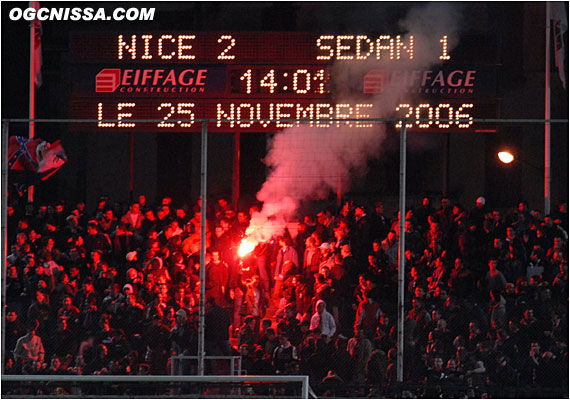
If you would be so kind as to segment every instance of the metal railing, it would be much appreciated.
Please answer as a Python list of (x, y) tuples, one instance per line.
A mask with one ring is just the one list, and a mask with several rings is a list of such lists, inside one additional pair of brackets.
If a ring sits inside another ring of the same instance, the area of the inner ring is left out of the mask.
[[(240, 376), (242, 368), (242, 360), (241, 356), (204, 356), (204, 360), (229, 360), (230, 364), (230, 376)], [(172, 366), (175, 360), (199, 360), (198, 356), (175, 355), (170, 358)], [(171, 367), (171, 376), (178, 376), (174, 374), (174, 368)]]
[[(309, 377), (302, 375), (270, 376), (271, 375), (248, 376), (222, 376), (218, 375), (206, 376), (130, 376), (104, 375), (90, 375), (86, 376), (68, 375), (2, 375), (2, 397), (7, 397), (5, 391), (7, 384), (12, 383), (21, 383), (17, 387), (35, 383), (49, 385), (54, 385), (54, 383), (62, 383), (74, 384), (76, 387), (82, 383), (87, 385), (95, 383), (124, 383), (139, 384), (144, 382), (174, 384), (194, 383), (204, 385), (236, 383), (253, 385), (260, 384), (266, 385), (273, 383), (301, 383), (301, 388), (300, 397), (304, 399), (309, 398)], [(177, 393), (177, 395), (185, 395), (189, 394), (198, 397), (204, 397), (206, 393), (198, 393), (197, 388), (193, 388), (191, 393)], [(85, 395), (79, 388), (73, 395)], [(212, 397), (223, 397), (218, 393), (212, 393)], [(128, 397), (128, 394), (123, 394), (118, 397)], [(11, 397), (23, 397), (18, 394)], [(172, 396), (174, 392), (170, 392)]]

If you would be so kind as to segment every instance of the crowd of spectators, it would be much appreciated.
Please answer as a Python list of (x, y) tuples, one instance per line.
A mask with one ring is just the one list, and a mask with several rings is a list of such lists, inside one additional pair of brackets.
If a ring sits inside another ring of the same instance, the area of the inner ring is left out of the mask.
[[(4, 374), (102, 374), (155, 375), (196, 373), (196, 359), (173, 356), (197, 356), (198, 338), (201, 202), (192, 205), (174, 204), (168, 196), (156, 205), (148, 204), (144, 195), (131, 204), (114, 204), (102, 195), (95, 210), (87, 210), (83, 201), (70, 207), (62, 203), (48, 206), (10, 204), (8, 211), (8, 253), (6, 265), (6, 302)], [(294, 229), (284, 229), (283, 234), (257, 246), (251, 254), (240, 258), (236, 253), (256, 207), (236, 211), (221, 197), (207, 210), (206, 301), (206, 354), (220, 356), (241, 355), (242, 372), (249, 374), (306, 374), (318, 394), (345, 396), (383, 395), (396, 384), (399, 213), (386, 217), (381, 201), (368, 207), (348, 201), (336, 212), (329, 208), (305, 215)], [(424, 383), (423, 396), (436, 397), (440, 395), (478, 397), (489, 386), (555, 388), (568, 387), (568, 205), (562, 203), (554, 214), (545, 216), (529, 209), (525, 201), (505, 212), (489, 209), (481, 196), (471, 210), (444, 197), (436, 210), (427, 197), (420, 206), (409, 208), (405, 216), (405, 267), (404, 380), (409, 383)], [(229, 373), (226, 361), (208, 361), (207, 373)]]

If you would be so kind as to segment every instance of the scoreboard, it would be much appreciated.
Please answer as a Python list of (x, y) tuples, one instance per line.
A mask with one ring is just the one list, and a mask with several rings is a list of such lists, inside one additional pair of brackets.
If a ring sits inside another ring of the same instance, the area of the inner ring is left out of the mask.
[[(88, 130), (171, 131), (199, 131), (202, 125), (195, 120), (211, 119), (208, 129), (212, 131), (270, 132), (303, 124), (317, 128), (348, 126), (355, 129), (368, 128), (373, 124), (365, 119), (379, 117), (377, 95), (397, 89), (406, 99), (395, 104), (388, 117), (413, 119), (406, 124), (410, 130), (430, 132), (471, 131), (479, 129), (473, 118), (496, 118), (496, 72), (493, 66), (455, 66), (448, 52), (446, 35), (440, 36), (434, 59), (442, 65), (429, 69), (414, 69), (414, 55), (420, 45), (412, 35), (324, 35), (294, 32), (121, 32), (114, 33), (82, 32), (72, 34), (70, 41), (72, 68), (71, 118), (97, 119), (97, 123), (87, 126)], [(336, 74), (343, 65), (367, 65), (341, 84)], [(401, 125), (394, 121), (391, 126), (397, 130)], [(350, 121), (334, 121), (344, 118)]]

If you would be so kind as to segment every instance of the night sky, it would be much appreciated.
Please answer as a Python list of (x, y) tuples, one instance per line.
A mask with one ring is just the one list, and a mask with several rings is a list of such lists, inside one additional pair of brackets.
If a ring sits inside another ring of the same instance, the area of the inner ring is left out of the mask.
[[(44, 21), (42, 37), (43, 63), (42, 70), (43, 84), (37, 91), (36, 118), (68, 118), (71, 87), (69, 35), (73, 32), (88, 31), (187, 31), (295, 31), (316, 33), (353, 34), (400, 33), (398, 21), (404, 17), (410, 8), (422, 3), (406, 2), (257, 2), (253, 3), (233, 2), (80, 2), (40, 2), (42, 7), (144, 7), (156, 7), (155, 21), (137, 22), (104, 22)], [(463, 6), (460, 41), (451, 54), (458, 65), (475, 65), (482, 63), (496, 67), (499, 77), (493, 100), (497, 105), (497, 117), (514, 118), (543, 118), (545, 109), (541, 105), (544, 87), (543, 38), (543, 3), (493, 2), (484, 3), (470, 2)], [(25, 21), (11, 21), (7, 15), (13, 7), (27, 7), (28, 2), (2, 2), (2, 118), (28, 118), (29, 48), (29, 23)], [(38, 197), (47, 202), (63, 197), (71, 202), (83, 199), (98, 189), (90, 188), (89, 161), (81, 165), (87, 139), (82, 140), (68, 132), (65, 125), (38, 126), (36, 135), (50, 141), (62, 138), (70, 163), (50, 179), (50, 186), (40, 185)], [(513, 196), (489, 195), (497, 207), (511, 206), (516, 197), (525, 197), (536, 207), (540, 206), (541, 176), (524, 168), (504, 176), (494, 166), (488, 165), (484, 170), (478, 187), (489, 192), (505, 192), (500, 188), (515, 181)], [(194, 179), (197, 172), (183, 172), (168, 159), (182, 151), (196, 152), (196, 142), (175, 134), (157, 139), (157, 170), (172, 168), (173, 172), (165, 179), (157, 178), (156, 191), (171, 194), (180, 201), (196, 196), (196, 187), (176, 192), (181, 181)], [(355, 195), (375, 197), (398, 195), (398, 168), (397, 137), (387, 141), (382, 157), (369, 166), (370, 173), (352, 190)], [(448, 135), (417, 137), (418, 148), (411, 147), (409, 188), (411, 195), (426, 193), (435, 197), (441, 193), (441, 170), (437, 168), (432, 173), (438, 176), (430, 180), (421, 175), (430, 159), (440, 156)], [(480, 148), (489, 153), (501, 143), (514, 143), (523, 151), (535, 149), (524, 156), (530, 164), (540, 167), (543, 162), (541, 127), (525, 128), (511, 126), (499, 129), (495, 135), (486, 136)], [(264, 156), (266, 135), (242, 136), (242, 168), (249, 166), (248, 174), (242, 173), (242, 197), (252, 199), (265, 177), (265, 168), (261, 161)], [(553, 198), (557, 201), (568, 200), (568, 125), (553, 127), (553, 167), (555, 174)], [(552, 118), (568, 118), (568, 91), (561, 88), (556, 69), (552, 66)], [(450, 177), (450, 193), (465, 201), (472, 195), (457, 178)], [(27, 129), (24, 124), (11, 124), (10, 135), (27, 135)], [(462, 147), (462, 139), (452, 139), (450, 152)], [(231, 196), (231, 187), (226, 192), (219, 190), (214, 194)], [(127, 200), (123, 192), (113, 197), (121, 201)], [(538, 185), (537, 190), (526, 190), (525, 185)], [(220, 142), (220, 146), (232, 145), (230, 140)], [(492, 164), (492, 155), (481, 158)], [(231, 185), (231, 176), (220, 179)], [(449, 161), (453, 167), (457, 164), (452, 155)], [(374, 187), (379, 181), (382, 186), (381, 190)], [(521, 130), (529, 137), (521, 138)], [(529, 180), (529, 174), (538, 176)], [(91, 136), (90, 143), (98, 139)], [(539, 38), (533, 43), (529, 38)]]

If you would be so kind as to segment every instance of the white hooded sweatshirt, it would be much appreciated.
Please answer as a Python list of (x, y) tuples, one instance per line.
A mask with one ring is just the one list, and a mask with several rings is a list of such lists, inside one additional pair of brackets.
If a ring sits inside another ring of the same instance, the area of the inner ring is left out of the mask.
[[(336, 325), (333, 317), (326, 309), (326, 303), (322, 300), (318, 300), (315, 306), (315, 313), (312, 315), (310, 323), (310, 330), (315, 330), (320, 324), (321, 333), (330, 337), (334, 335), (336, 331)], [(320, 315), (318, 311), (318, 308), (321, 303), (324, 305), (324, 309)]]

